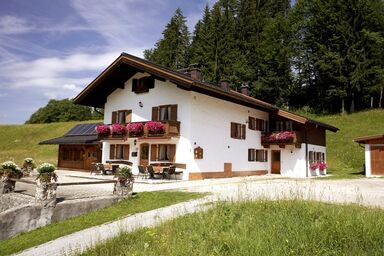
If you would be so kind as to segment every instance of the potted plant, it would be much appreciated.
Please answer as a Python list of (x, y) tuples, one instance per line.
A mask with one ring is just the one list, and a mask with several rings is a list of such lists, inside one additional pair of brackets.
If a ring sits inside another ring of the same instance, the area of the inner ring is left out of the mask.
[(327, 166), (325, 162), (323, 162), (319, 164), (319, 167), (320, 175), (326, 175), (326, 170)]
[(115, 177), (117, 177), (117, 180), (115, 184), (113, 193), (116, 195), (123, 196), (128, 196), (132, 195), (133, 186), (134, 180), (134, 176), (133, 178), (131, 167), (126, 165), (119, 165), (119, 167), (116, 173), (115, 172)]
[(107, 125), (99, 125), (95, 127), (96, 131), (97, 132), (99, 137), (104, 138), (109, 136), (110, 134), (110, 127)]
[(318, 174), (318, 163), (316, 162), (311, 163), (309, 164), (309, 168), (311, 171), (311, 176), (317, 176)]
[(7, 161), (0, 164), (0, 170), (1, 181), (0, 186), (0, 194), (9, 193), (14, 191), (16, 182), (14, 179), (18, 179), (22, 177), (22, 173), (19, 167), (12, 161)]
[(126, 128), (127, 128), (129, 136), (132, 137), (139, 137), (143, 135), (144, 129), (144, 124), (140, 122), (136, 123), (131, 123), (127, 124)]
[(113, 136), (120, 137), (125, 135), (126, 133), (126, 129), (124, 125), (118, 124), (116, 123), (111, 126), (112, 134)]
[(47, 202), (47, 203), (56, 201), (56, 190), (57, 186), (56, 182), (58, 177), (54, 170), (56, 170), (55, 166), (49, 163), (43, 163), (37, 167), (37, 172), (39, 173), (36, 179), (37, 181), (36, 193), (35, 197), (36, 201), (43, 202)]
[(145, 126), (147, 130), (149, 135), (159, 135), (164, 134), (165, 130), (164, 128), (165, 128), (163, 123), (155, 121), (148, 121)]
[(29, 176), (32, 171), (33, 171), (35, 167), (36, 169), (36, 165), (33, 159), (31, 158), (25, 158), (23, 164), (22, 168), (23, 174), (23, 176)]

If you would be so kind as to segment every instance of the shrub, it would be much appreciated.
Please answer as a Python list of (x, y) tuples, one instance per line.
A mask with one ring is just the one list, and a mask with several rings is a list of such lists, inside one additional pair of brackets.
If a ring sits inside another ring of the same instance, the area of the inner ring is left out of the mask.
[(29, 166), (31, 166), (33, 168), (37, 167), (36, 166), (36, 165), (33, 159), (31, 158), (25, 158), (23, 163), (23, 167), (25, 168)]
[(3, 176), (14, 178), (20, 178), (22, 177), (22, 173), (20, 169), (17, 165), (17, 164), (12, 161), (6, 161), (0, 164), (0, 175)]
[(132, 171), (130, 166), (126, 165), (119, 165), (119, 167), (117, 173), (116, 172), (115, 177), (117, 177), (119, 182), (124, 182), (133, 177), (132, 172)]
[(323, 163), (319, 163), (318, 166), (319, 170), (324, 171), (327, 167), (326, 163), (322, 162)]
[(1, 164), (1, 169), (4, 170), (11, 170), (16, 172), (21, 170), (20, 169), (17, 165), (17, 164), (12, 161), (6, 161), (2, 163)]
[(312, 162), (314, 163), (310, 163), (309, 166), (310, 170), (316, 170), (319, 166), (317, 162)]
[(40, 165), (37, 168), (38, 173), (40, 174), (47, 173), (51, 173), (55, 171), (56, 170), (55, 166), (49, 163), (44, 163)]

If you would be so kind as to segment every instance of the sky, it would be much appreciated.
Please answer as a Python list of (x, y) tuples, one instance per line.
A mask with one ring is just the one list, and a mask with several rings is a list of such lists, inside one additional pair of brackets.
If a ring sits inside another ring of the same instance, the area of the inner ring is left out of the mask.
[(0, 2), (0, 124), (18, 124), (23, 123), (38, 109), (46, 105), (50, 99), (73, 98), (124, 51), (130, 54), (143, 58), (143, 50), (151, 48), (162, 37), (162, 32), (177, 8), (180, 7), (187, 19), (187, 24), (191, 33), (197, 21), (201, 18), (204, 7), (208, 3), (211, 7), (216, 0), (116, 0), (112, 1), (92, 0), (10, 0)]

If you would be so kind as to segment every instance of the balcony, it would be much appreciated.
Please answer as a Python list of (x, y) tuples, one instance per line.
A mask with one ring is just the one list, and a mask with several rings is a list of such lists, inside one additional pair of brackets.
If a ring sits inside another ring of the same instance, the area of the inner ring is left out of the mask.
[(126, 139), (129, 138), (150, 138), (154, 137), (161, 138), (177, 137), (180, 136), (180, 121), (161, 121), (157, 122), (151, 121), (146, 122), (132, 122), (127, 124), (126, 126), (118, 124), (113, 124), (101, 125), (96, 128), (98, 135), (98, 139), (101, 140)]
[(295, 145), (296, 147), (300, 147), (299, 136), (298, 132), (294, 131), (283, 131), (279, 132), (274, 132), (262, 135), (261, 139), (261, 143), (265, 148), (269, 148), (270, 145), (277, 145), (281, 148), (283, 148), (287, 145)]

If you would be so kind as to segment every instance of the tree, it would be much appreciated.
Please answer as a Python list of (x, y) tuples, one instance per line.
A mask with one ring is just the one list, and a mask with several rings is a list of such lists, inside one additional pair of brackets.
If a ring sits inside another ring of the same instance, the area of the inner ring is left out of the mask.
[(186, 25), (186, 18), (184, 17), (180, 8), (178, 8), (163, 32), (163, 38), (159, 40), (156, 44), (154, 48), (144, 51), (144, 55), (145, 59), (164, 66), (174, 69), (179, 69), (187, 67), (189, 63), (189, 55), (188, 51), (190, 40), (190, 35), (188, 29)]
[(25, 122), (29, 124), (40, 123), (63, 122), (72, 121), (79, 121), (95, 119), (101, 119), (104, 117), (91, 109), (93, 108), (74, 104), (70, 99), (57, 100), (51, 99), (45, 107), (40, 108), (34, 113), (31, 116), (31, 117)]

